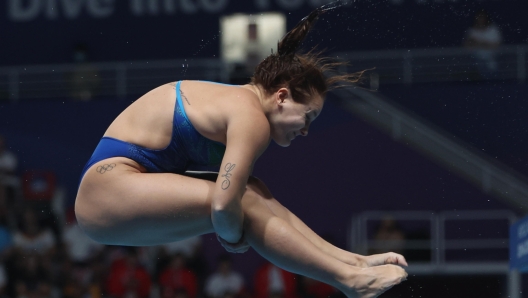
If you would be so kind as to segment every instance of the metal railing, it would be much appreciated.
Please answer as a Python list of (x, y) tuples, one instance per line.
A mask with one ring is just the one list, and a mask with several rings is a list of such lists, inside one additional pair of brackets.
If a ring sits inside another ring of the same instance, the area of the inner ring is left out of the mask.
[[(63, 99), (74, 97), (113, 97), (120, 98), (132, 95), (140, 95), (161, 84), (179, 79), (196, 79), (223, 82), (229, 81), (232, 66), (225, 63), (218, 59), (181, 59), (177, 60), (112, 62), (102, 63), (0, 67), (0, 98), (12, 100), (48, 98)], [(428, 49), (394, 50), (334, 53), (333, 56), (350, 62), (350, 66), (341, 70), (351, 72), (376, 67), (371, 73), (371, 87), (381, 84), (456, 81), (480, 80), (477, 68), (469, 50), (462, 48), (435, 48)], [(506, 46), (498, 48), (496, 57), (498, 68), (491, 79), (526, 81), (528, 45)]]
[[(336, 53), (337, 58), (351, 62), (350, 66), (343, 68), (342, 71), (354, 72), (359, 70), (376, 68), (371, 72), (371, 84), (384, 84), (403, 83), (407, 84), (429, 82), (466, 81), (483, 80), (472, 51), (461, 47), (455, 48), (441, 48), (394, 50), (359, 52), (342, 52)], [(528, 45), (518, 45), (514, 46), (505, 46), (495, 49), (495, 60), (497, 64), (497, 68), (488, 79), (515, 80), (522, 82), (526, 81)]]
[[(508, 233), (509, 226), (515, 222), (517, 218), (511, 211), (503, 210), (474, 210), (470, 211), (448, 211), (437, 213), (430, 211), (393, 211), (389, 212), (373, 211), (364, 212), (353, 217), (350, 224), (348, 243), (350, 251), (365, 255), (369, 254), (371, 249), (384, 249), (395, 242), (377, 240), (373, 239), (374, 230), (371, 223), (379, 222), (388, 217), (396, 221), (411, 223), (415, 222), (414, 226), (419, 225), (420, 229), (426, 228), (429, 233), (429, 239), (415, 240), (404, 240), (404, 246), (405, 251), (420, 250), (427, 250), (431, 253), (429, 262), (409, 263), (409, 267), (405, 269), (409, 274), (420, 275), (440, 274), (445, 275), (488, 274), (503, 274), (507, 276), (507, 283), (508, 297), (515, 298), (521, 298), (521, 283), (519, 271), (510, 270), (507, 256), (504, 260), (479, 260), (481, 261), (459, 259), (452, 261), (446, 260), (446, 251), (498, 249), (507, 250), (509, 246)], [(452, 232), (446, 228), (446, 224), (453, 223), (459, 225), (461, 221), (475, 222), (484, 228), (494, 224), (496, 229), (502, 222), (506, 230), (501, 230), (502, 237), (491, 238), (487, 237), (476, 239), (474, 235), (461, 233), (453, 237)], [(488, 222), (483, 226), (482, 221)]]
[(226, 64), (218, 59), (197, 59), (189, 60), (184, 59), (180, 60), (140, 61), (74, 64), (24, 66), (8, 67), (0, 68), (0, 96), (15, 101), (23, 99), (61, 99), (90, 97), (112, 97), (121, 98), (131, 95), (143, 94), (153, 88), (162, 84), (180, 79), (197, 80), (206, 80), (224, 82), (228, 81)]
[(361, 213), (353, 218), (350, 233), (350, 240), (349, 242), (351, 250), (356, 251), (363, 254), (367, 254), (370, 249), (382, 249), (386, 247), (385, 242), (372, 239), (369, 235), (370, 228), (369, 224), (379, 222), (388, 217), (397, 221), (416, 222), (421, 222), (420, 227), (424, 228), (424, 222), (427, 222), (430, 238), (425, 240), (405, 240), (405, 249), (410, 250), (424, 249), (430, 251), (431, 255), (431, 264), (441, 265), (446, 263), (446, 250), (473, 249), (493, 249), (508, 248), (509, 243), (508, 238), (478, 239), (449, 239), (446, 229), (446, 224), (450, 222), (465, 221), (501, 221), (505, 224), (506, 230), (502, 233), (507, 236), (509, 225), (513, 224), (517, 218), (513, 212), (504, 210), (495, 210), (489, 211), (485, 211), (446, 211), (438, 213), (427, 211), (396, 211), (392, 212), (372, 211)]
[[(508, 259), (491, 261), (483, 260), (478, 261), (459, 259), (452, 261), (446, 260), (446, 251), (478, 250), (497, 249), (507, 250), (509, 246), (508, 232), (509, 226), (515, 222), (516, 218), (515, 214), (506, 210), (473, 210), (471, 211), (446, 211), (437, 213), (429, 211), (369, 211), (353, 216), (348, 235), (349, 250), (360, 254), (367, 255), (374, 249), (378, 251), (387, 249), (391, 241), (374, 240), (375, 229), (373, 225), (387, 218), (416, 227), (429, 233), (429, 239), (413, 240), (404, 240), (403, 248), (407, 251), (418, 250), (425, 250), (430, 252), (430, 262), (410, 262), (406, 272), (416, 275), (449, 274), (502, 274), (507, 275), (509, 298), (521, 298), (519, 291), (521, 285), (519, 272), (510, 269)], [(479, 227), (485, 229), (494, 222), (496, 227), (503, 225), (505, 230), (500, 229), (502, 236), (497, 238), (485, 237), (476, 240), (474, 234), (458, 231), (456, 236), (451, 235), (453, 231), (445, 228), (449, 224), (459, 225), (463, 221), (477, 223), (481, 221), (486, 221), (487, 225)]]

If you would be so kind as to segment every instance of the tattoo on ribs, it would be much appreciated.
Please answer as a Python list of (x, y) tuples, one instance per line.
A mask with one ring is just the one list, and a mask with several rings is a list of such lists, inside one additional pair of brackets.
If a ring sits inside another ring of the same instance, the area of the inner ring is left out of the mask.
[(98, 173), (103, 174), (107, 172), (108, 171), (110, 171), (117, 165), (114, 163), (110, 164), (107, 164), (100, 166), (97, 167), (96, 170)]
[(223, 180), (221, 186), (223, 190), (226, 190), (230, 185), (230, 179), (232, 175), (231, 171), (235, 168), (236, 164), (227, 163), (224, 168), (224, 169), (226, 172), (226, 173), (221, 175), (221, 177), (225, 177), (225, 178), (224, 182)]
[(180, 89), (181, 96), (185, 99), (188, 104), (191, 105), (189, 101), (185, 95), (184, 94), (183, 90)]

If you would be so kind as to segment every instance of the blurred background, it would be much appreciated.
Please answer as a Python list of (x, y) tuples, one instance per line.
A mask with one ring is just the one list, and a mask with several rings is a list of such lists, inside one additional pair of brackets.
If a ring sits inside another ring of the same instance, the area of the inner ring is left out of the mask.
[[(409, 261), (409, 280), (385, 293), (383, 297), (528, 297), (528, 278), (509, 268), (509, 226), (528, 213), (528, 148), (527, 85), (528, 24), (526, 1), (402, 0), (339, 2), (321, 18), (304, 44), (306, 50), (316, 46), (333, 59), (350, 62), (341, 71), (353, 72), (370, 69), (359, 86), (329, 93), (323, 113), (311, 128), (310, 137), (296, 140), (287, 150), (272, 144), (256, 165), (255, 173), (284, 204), (324, 238), (342, 248), (363, 254), (393, 251), (404, 254)], [(152, 88), (171, 81), (197, 79), (236, 84), (247, 83), (254, 66), (275, 49), (277, 40), (313, 9), (331, 1), (315, 0), (4, 0), (0, 5), (0, 297), (344, 297), (332, 287), (274, 268), (252, 250), (242, 255), (227, 255), (212, 234), (162, 246), (136, 248), (99, 245), (86, 237), (76, 224), (72, 209), (81, 170), (109, 124), (123, 109)]]

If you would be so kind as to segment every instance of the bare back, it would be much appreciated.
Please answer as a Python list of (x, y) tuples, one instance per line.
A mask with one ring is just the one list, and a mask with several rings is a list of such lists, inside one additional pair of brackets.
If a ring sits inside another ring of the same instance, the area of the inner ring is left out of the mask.
[[(225, 144), (227, 128), (230, 118), (237, 114), (232, 112), (244, 109), (254, 112), (259, 112), (265, 117), (257, 96), (251, 91), (241, 86), (227, 85), (201, 81), (182, 81), (180, 89), (183, 106), (188, 117), (195, 129), (206, 138)], [(166, 147), (170, 142), (172, 135), (174, 110), (176, 101), (175, 83), (169, 83), (158, 87), (145, 94), (123, 111), (113, 122), (105, 132), (105, 136), (111, 137), (151, 149), (161, 149)]]

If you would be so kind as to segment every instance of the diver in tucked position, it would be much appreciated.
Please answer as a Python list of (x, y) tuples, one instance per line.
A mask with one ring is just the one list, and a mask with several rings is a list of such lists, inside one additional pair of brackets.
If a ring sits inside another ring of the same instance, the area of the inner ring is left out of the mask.
[[(138, 246), (166, 243), (208, 233), (216, 233), (221, 244), (230, 252), (244, 252), (251, 246), (261, 255), (281, 268), (330, 284), (351, 297), (357, 292), (361, 298), (376, 297), (408, 276), (401, 266), (407, 266), (404, 256), (394, 253), (362, 256), (337, 248), (321, 238), (274, 198), (263, 182), (251, 176), (253, 165), (272, 140), (286, 148), (297, 136), (306, 136), (310, 126), (322, 111), (326, 92), (338, 82), (356, 82), (359, 74), (324, 76), (323, 72), (336, 66), (313, 52), (298, 54), (298, 48), (322, 10), (318, 9), (306, 17), (279, 42), (277, 53), (271, 54), (258, 65), (249, 85), (237, 86), (199, 81), (180, 81), (163, 85), (148, 92), (123, 111), (110, 125), (84, 169), (75, 204), (76, 216), (81, 227), (93, 239), (106, 244)], [(192, 164), (207, 165), (220, 165), (220, 173), (185, 172)]]

